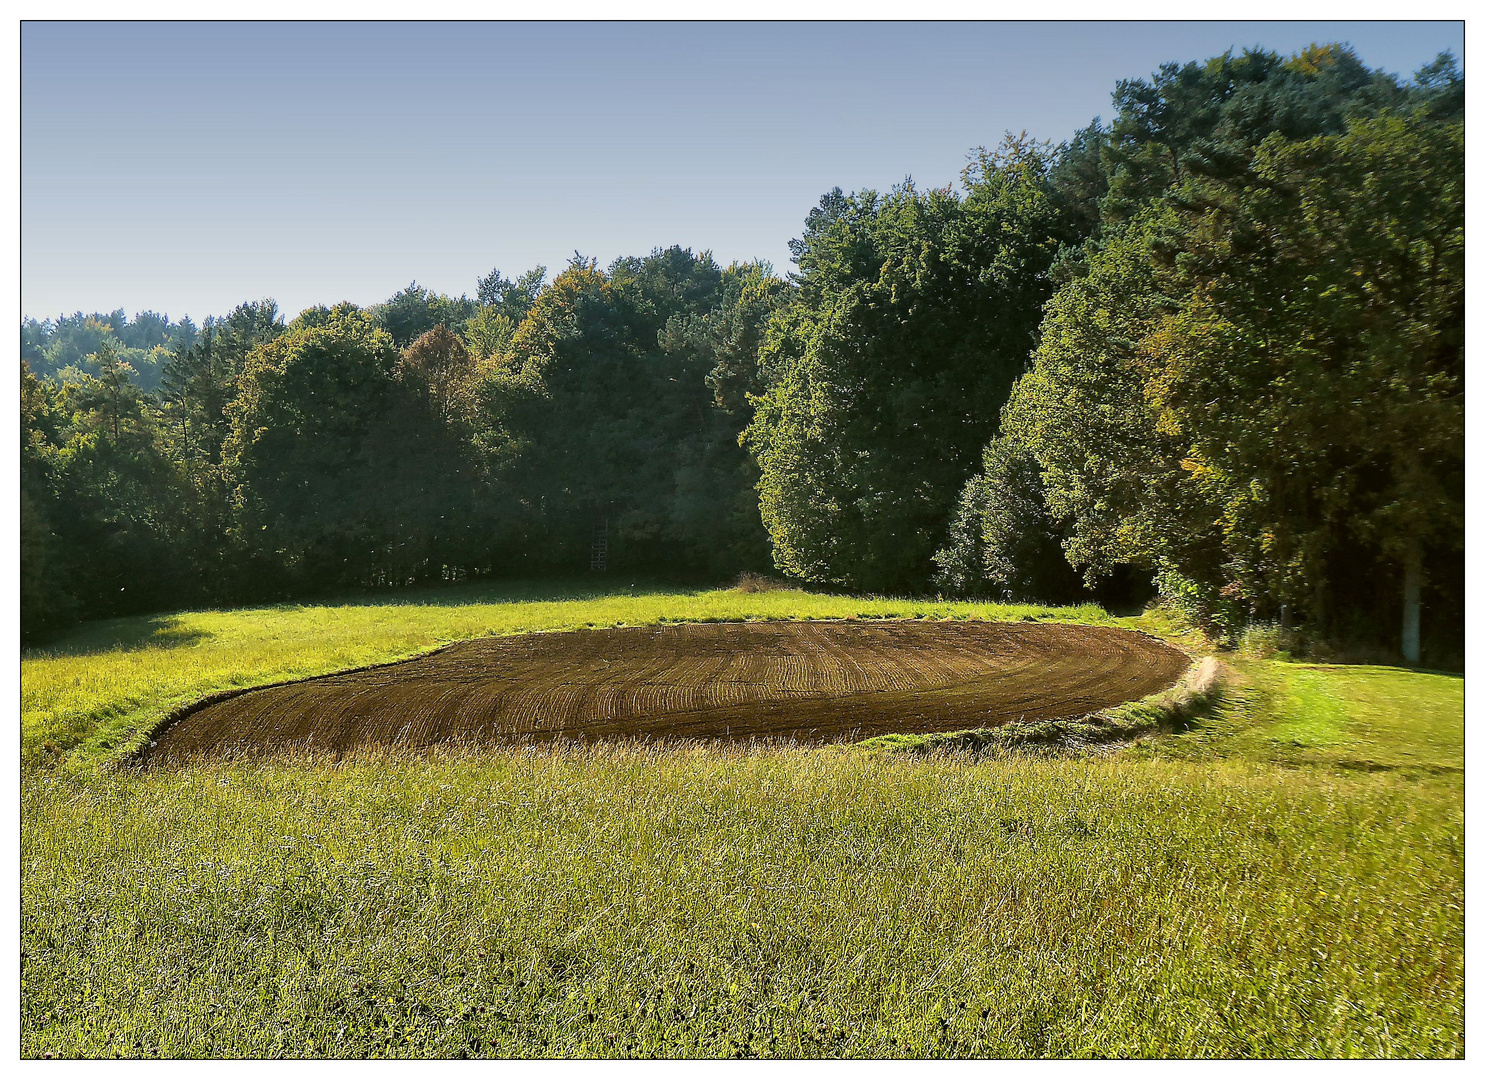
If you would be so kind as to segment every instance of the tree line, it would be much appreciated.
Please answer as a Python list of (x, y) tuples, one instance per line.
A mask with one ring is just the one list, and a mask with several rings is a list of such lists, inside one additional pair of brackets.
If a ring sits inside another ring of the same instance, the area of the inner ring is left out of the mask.
[(805, 583), (876, 592), (933, 592), (1046, 601), (1158, 594), (1206, 626), (1229, 633), (1255, 620), (1303, 624), (1330, 635), (1389, 640), (1423, 606), (1430, 642), (1463, 640), (1463, 81), (1447, 55), (1403, 83), (1331, 45), (1288, 57), (1252, 49), (1118, 83), (1109, 124), (1097, 120), (1058, 147), (1015, 136), (973, 153), (956, 187), (827, 193), (808, 215), (787, 276), (760, 262), (726, 266), (677, 246), (599, 266), (578, 254), (551, 281), (540, 267), (511, 280), (494, 271), (457, 299), (411, 285), (381, 305), (314, 307), (288, 320), (267, 300), (201, 324), (113, 312), (22, 325), (22, 631), (31, 639), (82, 618), (190, 604), (280, 599), (359, 587), (586, 571), (598, 535), (613, 571), (711, 578), (773, 568)]

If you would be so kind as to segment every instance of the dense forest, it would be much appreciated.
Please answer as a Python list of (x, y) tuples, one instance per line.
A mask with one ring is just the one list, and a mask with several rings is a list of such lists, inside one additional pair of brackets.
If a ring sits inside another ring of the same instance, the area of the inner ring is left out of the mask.
[(787, 275), (673, 247), (599, 266), (578, 254), (551, 281), (541, 266), (512, 280), (493, 270), (469, 296), (447, 297), (412, 284), (382, 304), (318, 306), (288, 318), (265, 300), (195, 324), (150, 314), (84, 313), (22, 325), (22, 630), (31, 642), (85, 618), (190, 605), (288, 599), (360, 588), (502, 576), (606, 572), (717, 580), (749, 569), (842, 589), (1041, 600), (1162, 598), (1216, 633), (1273, 621), (1337, 639), (1391, 643), (1422, 608), (1425, 657), (1457, 655), (1463, 636), (1464, 387), (1463, 79), (1447, 54), (1405, 82), (1366, 67), (1344, 46), (1315, 46), (1292, 58), (1255, 50), (1166, 67), (1115, 87), (1111, 122), (1095, 121), (1058, 147), (1017, 136), (972, 152), (958, 186), (827, 193), (808, 214)]

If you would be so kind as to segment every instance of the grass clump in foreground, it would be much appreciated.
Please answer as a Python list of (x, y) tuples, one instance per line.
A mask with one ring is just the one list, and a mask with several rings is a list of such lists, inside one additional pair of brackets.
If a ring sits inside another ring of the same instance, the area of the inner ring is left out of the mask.
[(681, 591), (670, 588), (604, 588), (527, 583), (450, 587), (335, 603), (145, 616), (97, 622), (43, 649), (26, 651), (22, 657), (22, 756), (29, 765), (65, 763), (86, 768), (112, 760), (138, 744), (142, 735), (160, 718), (211, 693), (408, 658), (449, 642), (487, 635), (671, 622), (796, 618), (975, 618), (1005, 620), (1033, 618), (1109, 624), (1115, 621), (1095, 605), (1066, 608), (821, 595), (793, 589), (761, 588), (745, 582), (743, 588)]
[(406, 756), (365, 754), (335, 765), (283, 760), (135, 772), (28, 770), (22, 782), (22, 1053), (28, 1055), (1078, 1055), (1451, 1056), (1463, 1053), (1462, 680), (1428, 674), (1248, 663), (1239, 685), (1191, 730), (1095, 760), (893, 754), (861, 749), (526, 749)]

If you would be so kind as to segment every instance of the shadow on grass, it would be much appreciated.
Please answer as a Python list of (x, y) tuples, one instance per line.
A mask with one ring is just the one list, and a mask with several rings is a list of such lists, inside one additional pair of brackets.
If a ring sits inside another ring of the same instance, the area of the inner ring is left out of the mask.
[(134, 651), (150, 648), (174, 648), (191, 646), (214, 637), (210, 631), (185, 627), (179, 614), (165, 614), (114, 618), (87, 624), (65, 637), (40, 646), (22, 651), (22, 658), (79, 657), (111, 652)]
[[(338, 608), (395, 606), (431, 606), (454, 607), (509, 603), (578, 602), (661, 593), (676, 596), (690, 596), (729, 586), (731, 582), (664, 581), (652, 578), (622, 578), (612, 574), (599, 579), (509, 580), (361, 591), (317, 597), (309, 596), (277, 604), (239, 605), (218, 609), (224, 611), (238, 610), (293, 611), (308, 607)], [(87, 623), (51, 641), (21, 651), (23, 659), (73, 657), (156, 648), (188, 647), (214, 637), (210, 631), (183, 626), (185, 611), (159, 614), (120, 617)]]
[(309, 597), (279, 606), (288, 609), (303, 607), (353, 607), (433, 605), (450, 607), (510, 603), (590, 601), (622, 597), (637, 597), (654, 593), (687, 596), (729, 587), (731, 582), (713, 582), (683, 581), (606, 575), (595, 579), (507, 580), (382, 589), (370, 589), (319, 597)]

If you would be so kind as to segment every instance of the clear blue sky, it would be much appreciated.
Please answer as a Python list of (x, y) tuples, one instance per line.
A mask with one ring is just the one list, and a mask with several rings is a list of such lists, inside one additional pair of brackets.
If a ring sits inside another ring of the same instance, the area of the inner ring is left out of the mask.
[(1108, 119), (1115, 80), (1146, 76), (1163, 61), (1203, 59), (1232, 47), (1259, 45), (1289, 54), (1314, 41), (1348, 41), (1366, 63), (1406, 76), (1446, 49), (1463, 58), (1461, 23), (357, 24), (31, 23), (22, 32), (22, 308), (28, 316), (121, 308), (203, 318), (251, 298), (274, 297), (289, 314), (318, 302), (376, 303), (412, 280), (442, 292), (473, 293), (477, 277), (497, 265), (511, 277), (538, 262), (560, 271), (575, 248), (601, 262), (674, 243), (713, 251), (720, 261), (763, 257), (788, 270), (787, 245), (820, 195), (834, 186), (885, 188), (907, 176), (932, 187), (956, 180), (968, 151), (1016, 129), (1059, 142), (1098, 114)]

